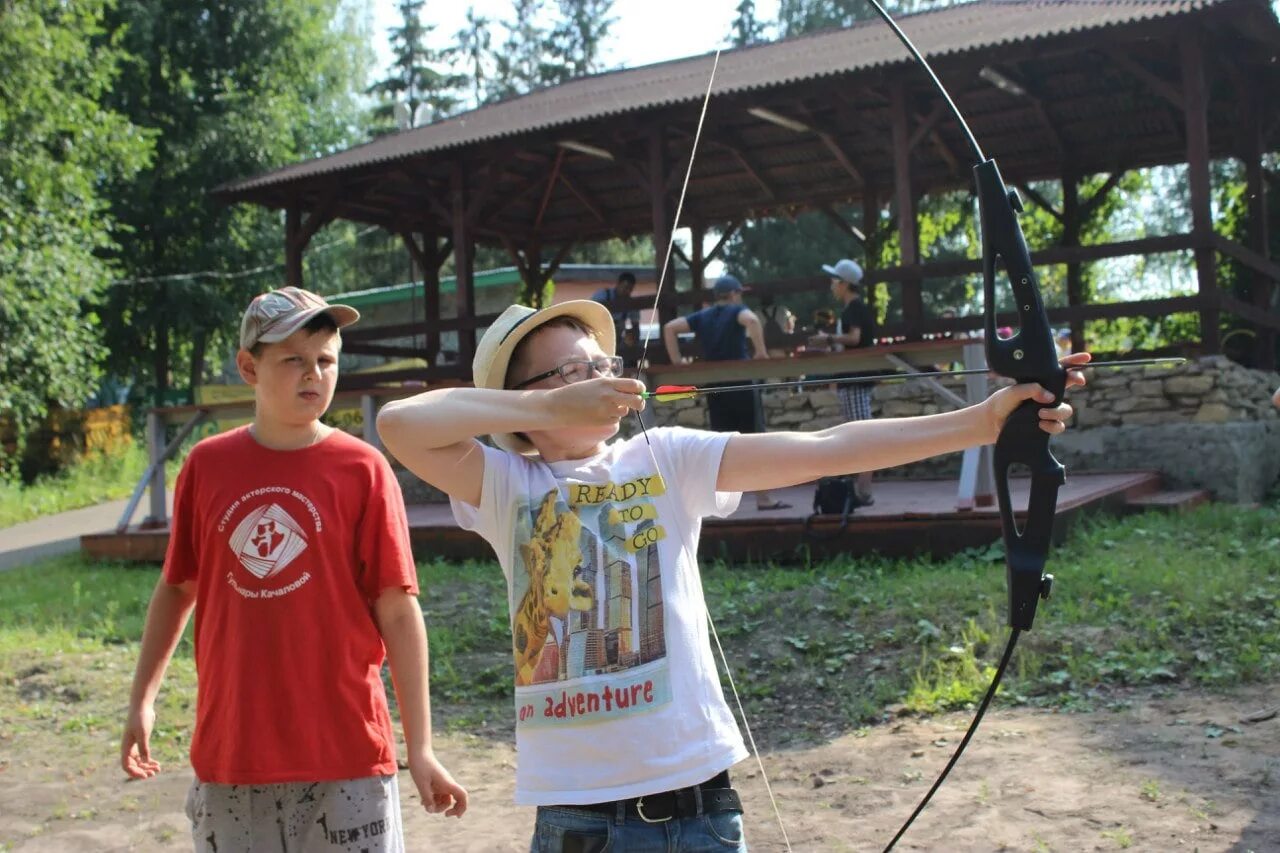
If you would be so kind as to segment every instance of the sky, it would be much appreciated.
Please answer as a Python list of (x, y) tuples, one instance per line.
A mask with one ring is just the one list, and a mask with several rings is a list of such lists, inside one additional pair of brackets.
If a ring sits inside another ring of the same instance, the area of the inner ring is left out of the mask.
[[(615, 0), (612, 13), (615, 20), (606, 39), (603, 59), (607, 68), (631, 67), (707, 53), (725, 45), (739, 0)], [(474, 6), (478, 14), (495, 22), (510, 19), (514, 0), (453, 0), (449, 3), (428, 1), (424, 9), (424, 23), (436, 25), (430, 43), (443, 47), (463, 25), (467, 6)], [(377, 54), (379, 72), (385, 68), (391, 60), (386, 31), (400, 22), (395, 0), (369, 0), (372, 12), (373, 46)], [(768, 21), (776, 17), (779, 0), (756, 0), (757, 19)], [(495, 40), (503, 31), (501, 27), (495, 27)]]

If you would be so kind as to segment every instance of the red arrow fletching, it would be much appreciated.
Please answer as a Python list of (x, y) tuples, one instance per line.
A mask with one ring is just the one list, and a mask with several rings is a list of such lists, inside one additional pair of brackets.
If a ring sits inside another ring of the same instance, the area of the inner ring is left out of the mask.
[(654, 399), (660, 402), (669, 402), (682, 399), (688, 399), (696, 396), (699, 389), (695, 386), (669, 385), (662, 385), (649, 395), (651, 399)]

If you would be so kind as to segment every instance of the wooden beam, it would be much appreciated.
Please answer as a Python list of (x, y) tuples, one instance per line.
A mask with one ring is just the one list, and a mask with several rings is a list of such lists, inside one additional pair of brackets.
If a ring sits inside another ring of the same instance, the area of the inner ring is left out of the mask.
[(674, 293), (675, 287), (664, 287), (663, 277), (667, 264), (666, 254), (672, 240), (672, 235), (675, 225), (672, 221), (673, 215), (661, 176), (667, 174), (668, 166), (664, 126), (658, 125), (649, 129), (649, 173), (652, 177), (650, 184), (650, 206), (652, 222), (652, 239), (655, 255), (655, 280), (660, 293), (659, 310), (659, 322), (664, 323), (674, 318), (676, 311), (669, 294)]
[(553, 257), (551, 262), (542, 273), (543, 279), (548, 279), (553, 277), (574, 245), (573, 241), (565, 241), (559, 248)]
[[(1063, 227), (1061, 245), (1066, 248), (1079, 247), (1082, 222), (1078, 188), (1078, 178), (1073, 171), (1067, 170), (1062, 178), (1063, 208), (1060, 221)], [(1080, 261), (1073, 261), (1067, 264), (1067, 286), (1068, 306), (1073, 307), (1085, 303), (1083, 272)], [(1072, 352), (1086, 351), (1086, 344), (1083, 322), (1075, 322), (1071, 326)]]
[[(1018, 186), (1022, 193), (1032, 200), (1036, 205), (1049, 214), (1058, 222), (1062, 223), (1064, 219), (1064, 212), (1058, 210), (1040, 193), (1036, 190), (1028, 183), (1020, 183)], [(1064, 196), (1065, 194), (1065, 182), (1064, 184)]]
[(944, 100), (937, 100), (928, 114), (922, 118), (917, 117), (918, 125), (908, 141), (908, 149), (914, 149), (919, 142), (935, 128), (941, 118), (950, 112)]
[[(918, 224), (916, 220), (915, 196), (911, 176), (910, 152), (908, 146), (908, 124), (905, 86), (901, 80), (894, 80), (891, 84), (891, 111), (895, 193), (899, 234), (903, 267), (911, 268), (919, 265), (919, 247)], [(923, 316), (922, 279), (909, 275), (903, 282), (903, 310), (908, 339), (918, 336)]]
[(1222, 235), (1214, 234), (1212, 240), (1214, 249), (1234, 259), (1251, 270), (1269, 278), (1274, 282), (1280, 282), (1280, 264), (1253, 250)]
[(741, 147), (742, 143), (739, 138), (721, 130), (716, 138), (708, 139), (708, 141), (730, 152), (735, 158), (743, 169), (762, 190), (767, 200), (772, 201), (777, 200), (778, 192), (774, 187), (763, 175), (757, 166)]
[(691, 281), (690, 290), (698, 291), (704, 288), (704, 275), (707, 259), (704, 254), (704, 247), (706, 228), (701, 222), (694, 222), (690, 225), (691, 241), (691, 257), (688, 263)]
[(301, 229), (301, 210), (297, 205), (291, 205), (286, 212), (285, 249), (285, 277), (286, 285), (296, 287), (303, 287), (302, 247), (299, 237)]
[(819, 207), (819, 211), (834, 224), (842, 232), (853, 236), (861, 243), (865, 245), (866, 241), (866, 235), (857, 227), (845, 220), (830, 204), (826, 204)]
[[(1032, 264), (1039, 266), (1094, 261), (1109, 258), (1189, 250), (1195, 247), (1195, 237), (1191, 234), (1175, 234), (1113, 243), (1071, 247), (1058, 246), (1031, 252)], [(909, 280), (913, 278), (939, 278), (973, 274), (982, 272), (982, 260), (965, 260), (940, 261), (908, 267), (895, 267), (867, 270), (864, 281), (871, 283)]]
[(856, 166), (848, 153), (839, 142), (835, 133), (816, 118), (813, 113), (802, 105), (798, 105), (798, 109), (804, 115), (806, 122), (811, 128), (822, 144), (832, 156), (840, 167), (850, 176), (858, 188), (865, 186), (866, 182), (864, 175)]
[(1115, 188), (1123, 177), (1125, 171), (1119, 169), (1108, 175), (1102, 186), (1098, 188), (1090, 198), (1082, 203), (1081, 208), (1082, 215), (1086, 216), (1092, 213), (1110, 194)]
[(740, 227), (743, 223), (743, 219), (737, 219), (729, 224), (721, 233), (716, 243), (710, 251), (706, 253), (706, 259), (709, 260), (719, 257), (727, 242)]
[(611, 225), (598, 206), (585, 192), (581, 190), (573, 183), (565, 172), (561, 171), (559, 180), (600, 223), (608, 227), (621, 239), (621, 234)]
[[(457, 314), (461, 317), (475, 315), (475, 299), (473, 269), (474, 256), (471, 226), (466, 214), (468, 198), (467, 176), (461, 163), (456, 161), (452, 166), (451, 177), (452, 225), (454, 252)], [(475, 329), (459, 331), (459, 358), (462, 365), (469, 368), (475, 352), (476, 337)]]
[(1210, 140), (1208, 126), (1208, 89), (1204, 71), (1203, 56), (1198, 31), (1184, 28), (1179, 38), (1179, 49), (1182, 66), (1187, 144), (1188, 177), (1194, 237), (1196, 242), (1195, 255), (1199, 295), (1202, 306), (1200, 314), (1202, 346), (1207, 355), (1220, 353), (1219, 306), (1215, 255), (1212, 246), (1213, 231), (1209, 166), (1210, 154)]
[(547, 180), (544, 194), (532, 227), (535, 232), (539, 230), (553, 191), (558, 178), (565, 154), (565, 149), (560, 148), (557, 152), (551, 172)]
[(1256, 325), (1272, 331), (1280, 330), (1280, 313), (1270, 312), (1235, 297), (1225, 292), (1220, 292), (1219, 304), (1221, 309), (1247, 320)]
[[(1266, 147), (1263, 140), (1260, 116), (1265, 102), (1250, 83), (1242, 81), (1239, 102), (1243, 112), (1242, 155), (1246, 169), (1246, 189), (1249, 205), (1249, 224), (1248, 231), (1253, 254), (1280, 273), (1280, 265), (1273, 264), (1269, 258), (1270, 242), (1270, 225), (1267, 183), (1264, 178), (1263, 157)], [(1255, 267), (1252, 277), (1252, 302), (1259, 310), (1269, 310), (1275, 301), (1274, 293), (1280, 285), (1280, 275), (1272, 273), (1269, 279)], [(1274, 330), (1262, 330), (1255, 340), (1255, 365), (1261, 369), (1275, 370), (1277, 365), (1276, 335)]]
[(498, 161), (490, 163), (486, 171), (485, 181), (474, 194), (468, 205), (467, 214), (469, 220), (475, 222), (481, 210), (506, 175), (506, 158), (499, 158)]
[(1182, 112), (1186, 109), (1182, 92), (1178, 90), (1177, 86), (1163, 79), (1118, 49), (1113, 49), (1105, 52), (1109, 59), (1119, 68), (1142, 83), (1153, 93), (1157, 95)]

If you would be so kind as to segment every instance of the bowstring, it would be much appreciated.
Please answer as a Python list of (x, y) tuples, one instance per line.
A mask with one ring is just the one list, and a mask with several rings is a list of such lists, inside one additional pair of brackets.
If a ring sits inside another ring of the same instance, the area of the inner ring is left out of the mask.
[[(752, 730), (730, 666), (705, 598), (704, 590), (704, 612), (744, 729), (774, 813), (786, 849), (789, 853), (792, 849), (779, 807)], [(657, 284), (652, 313), (658, 317), (662, 291), (670, 266), (676, 234), (679, 225), (696, 155), (698, 149), (721, 52), (718, 48), (714, 54), (713, 65), (704, 97), (684, 179), (673, 220), (670, 226), (669, 239)], [(663, 479), (657, 457), (640, 413), (634, 412), (655, 471)], [(642, 350), (636, 366), (637, 374), (646, 363), (649, 335), (642, 337)], [(672, 517), (681, 529), (681, 543), (692, 542), (686, 534), (678, 512)], [(697, 551), (689, 555), (689, 559), (697, 565)], [(658, 181), (660, 176), (651, 174), (650, 181)]]

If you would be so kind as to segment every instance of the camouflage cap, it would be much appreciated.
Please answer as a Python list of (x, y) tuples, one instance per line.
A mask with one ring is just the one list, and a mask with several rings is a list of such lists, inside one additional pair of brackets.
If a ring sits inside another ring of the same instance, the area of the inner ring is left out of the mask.
[(291, 286), (261, 294), (253, 299), (243, 315), (240, 333), (240, 347), (247, 350), (259, 343), (274, 343), (284, 340), (316, 316), (327, 312), (341, 329), (359, 320), (359, 312), (350, 306), (328, 303), (322, 297), (302, 289)]

